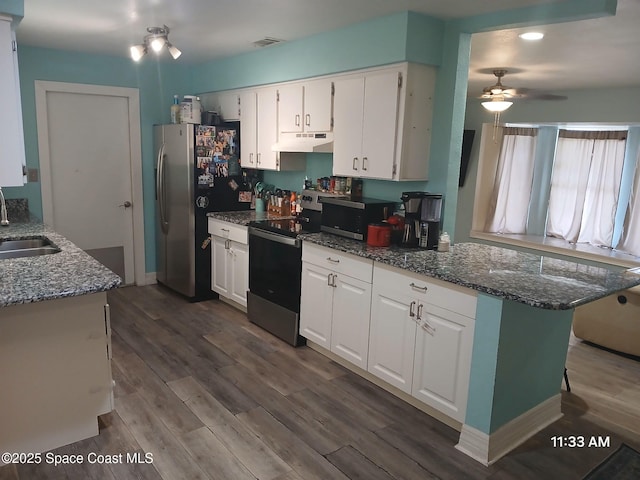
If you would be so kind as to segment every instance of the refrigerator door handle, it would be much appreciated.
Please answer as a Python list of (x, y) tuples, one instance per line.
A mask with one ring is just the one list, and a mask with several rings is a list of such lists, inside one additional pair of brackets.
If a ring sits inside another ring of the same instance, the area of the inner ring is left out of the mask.
[(165, 144), (163, 143), (159, 151), (157, 161), (157, 168), (156, 187), (158, 198), (158, 204), (161, 228), (163, 233), (168, 233), (168, 224), (165, 217), (165, 206), (166, 200), (164, 187), (165, 183), (164, 174), (164, 156)]

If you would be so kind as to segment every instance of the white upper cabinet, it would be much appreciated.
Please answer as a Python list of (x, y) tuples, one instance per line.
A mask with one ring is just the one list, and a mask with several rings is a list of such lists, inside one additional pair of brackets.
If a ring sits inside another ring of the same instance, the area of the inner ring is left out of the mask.
[(0, 117), (0, 186), (24, 186), (23, 168), (25, 164), (25, 153), (21, 106), (21, 102), (15, 36), (11, 26), (12, 18), (6, 15), (0, 14), (0, 103), (3, 107), (3, 113)]
[(394, 180), (426, 180), (431, 132), (433, 96), (435, 83), (435, 68), (423, 65), (406, 63), (342, 77), (335, 80), (334, 109), (334, 156), (333, 171), (335, 175)]
[(282, 153), (274, 151), (272, 147), (278, 140), (277, 117), (277, 90), (274, 86), (252, 90), (243, 90), (240, 94), (240, 122), (241, 162), (243, 167), (277, 171), (288, 170), (303, 170), (306, 164), (304, 156), (300, 154)]
[(214, 95), (213, 110), (219, 114), (223, 121), (232, 121), (239, 120), (240, 116), (240, 94), (237, 92), (221, 92)]
[(278, 90), (278, 113), (279, 131), (283, 133), (328, 132), (332, 130), (332, 96), (333, 87), (331, 79), (328, 78), (281, 86)]

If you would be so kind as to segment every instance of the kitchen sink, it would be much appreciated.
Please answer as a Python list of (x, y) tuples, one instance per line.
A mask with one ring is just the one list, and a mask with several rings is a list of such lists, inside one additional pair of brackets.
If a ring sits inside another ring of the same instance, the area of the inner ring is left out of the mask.
[(20, 239), (10, 239), (0, 240), (0, 259), (18, 258), (44, 255), (57, 253), (61, 251), (45, 237), (34, 237), (36, 238)]

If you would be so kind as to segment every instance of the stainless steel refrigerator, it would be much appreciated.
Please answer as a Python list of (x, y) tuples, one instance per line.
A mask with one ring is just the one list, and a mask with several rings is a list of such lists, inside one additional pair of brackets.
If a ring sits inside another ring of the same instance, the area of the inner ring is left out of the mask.
[(251, 203), (251, 192), (257, 173), (241, 169), (239, 150), (239, 122), (232, 122), (213, 127), (189, 124), (154, 125), (154, 147), (156, 156), (156, 273), (158, 282), (194, 300), (218, 297), (211, 289), (211, 250), (207, 225), (207, 213), (217, 211), (230, 211), (249, 210)]

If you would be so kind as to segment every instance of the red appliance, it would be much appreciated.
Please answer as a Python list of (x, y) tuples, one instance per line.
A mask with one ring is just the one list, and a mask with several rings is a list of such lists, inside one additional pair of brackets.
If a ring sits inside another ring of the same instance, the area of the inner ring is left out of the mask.
[(373, 223), (368, 225), (367, 232), (367, 244), (371, 246), (380, 247), (388, 247), (391, 243), (391, 235), (392, 227), (390, 224), (382, 223)]

